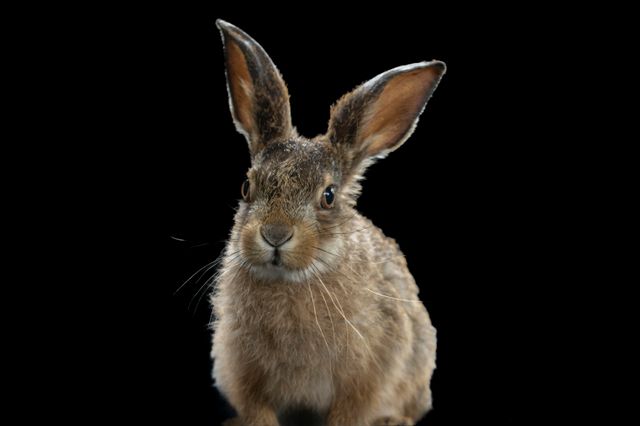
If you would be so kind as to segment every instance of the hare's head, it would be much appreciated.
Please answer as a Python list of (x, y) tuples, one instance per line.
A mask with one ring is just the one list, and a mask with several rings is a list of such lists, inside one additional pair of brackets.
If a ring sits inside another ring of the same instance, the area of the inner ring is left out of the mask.
[(310, 139), (299, 136), (292, 125), (288, 91), (280, 74), (267, 54), (258, 43), (237, 27), (219, 20), (217, 24), (222, 34), (226, 54), (227, 82), (232, 116), (237, 129), (248, 141), (251, 158), (251, 167), (241, 188), (242, 197), (231, 244), (242, 265), (260, 278), (296, 281), (331, 269), (340, 260), (342, 244), (356, 231), (348, 223), (355, 213), (353, 209), (360, 187), (358, 183), (365, 168), (376, 158), (380, 158), (402, 145), (412, 133), (420, 115), (446, 69), (444, 63), (436, 61), (417, 63), (392, 69), (363, 84), (337, 102), (332, 109), (327, 134)]

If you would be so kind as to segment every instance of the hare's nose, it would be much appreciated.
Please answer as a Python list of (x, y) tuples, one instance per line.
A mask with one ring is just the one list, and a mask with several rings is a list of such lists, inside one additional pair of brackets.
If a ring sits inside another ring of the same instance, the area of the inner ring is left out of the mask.
[(261, 235), (266, 242), (270, 245), (274, 247), (278, 247), (282, 245), (291, 239), (293, 235), (293, 228), (288, 225), (280, 223), (276, 223), (274, 224), (265, 224), (261, 226), (260, 231)]

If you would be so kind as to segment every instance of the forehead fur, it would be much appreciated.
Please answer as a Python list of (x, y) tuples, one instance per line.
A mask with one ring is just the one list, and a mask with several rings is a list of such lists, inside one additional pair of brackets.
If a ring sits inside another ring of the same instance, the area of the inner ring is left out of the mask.
[(301, 191), (308, 190), (314, 191), (325, 182), (327, 174), (334, 179), (339, 179), (339, 171), (333, 147), (318, 140), (310, 140), (302, 138), (297, 138), (284, 141), (271, 143), (264, 148), (255, 158), (253, 168), (254, 177), (264, 189), (271, 188), (275, 190), (284, 186), (296, 188)]

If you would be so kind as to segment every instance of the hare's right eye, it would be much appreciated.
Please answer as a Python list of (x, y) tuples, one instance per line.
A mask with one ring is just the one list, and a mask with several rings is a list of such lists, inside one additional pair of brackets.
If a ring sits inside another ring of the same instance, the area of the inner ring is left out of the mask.
[(249, 200), (250, 192), (250, 182), (248, 179), (244, 181), (241, 188), (241, 193), (244, 200), (247, 201)]

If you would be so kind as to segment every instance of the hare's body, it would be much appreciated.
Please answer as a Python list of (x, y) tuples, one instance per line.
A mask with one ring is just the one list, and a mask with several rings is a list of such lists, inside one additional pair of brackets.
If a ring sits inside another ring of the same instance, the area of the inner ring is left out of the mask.
[(264, 50), (246, 34), (230, 24), (219, 22), (225, 44), (230, 105), (237, 129), (248, 139), (252, 160), (232, 233), (226, 248), (212, 301), (215, 312), (213, 355), (215, 383), (239, 414), (228, 424), (242, 426), (278, 426), (283, 414), (302, 409), (316, 413), (329, 426), (411, 425), (431, 408), (430, 380), (435, 367), (436, 335), (426, 310), (418, 298), (418, 288), (396, 243), (355, 210), (361, 174), (375, 159), (395, 149), (409, 137), (420, 114), (445, 69), (441, 62), (424, 62), (394, 69), (382, 74), (348, 94), (333, 107), (328, 133), (310, 140), (299, 136), (291, 125), (286, 86)]
[[(360, 405), (364, 411), (357, 416), (363, 423), (335, 423), (340, 424), (371, 424), (372, 420), (386, 417), (418, 419), (432, 406), (429, 384), (435, 364), (436, 336), (424, 306), (416, 302), (418, 289), (395, 242), (387, 238), (366, 219), (357, 214), (336, 232), (352, 233), (335, 253), (342, 260), (336, 270), (308, 283), (292, 283), (255, 279), (247, 272), (232, 266), (237, 262), (227, 261), (213, 302), (219, 319), (214, 340), (215, 376), (217, 385), (234, 406), (246, 398), (247, 391), (257, 400), (266, 399), (278, 414), (292, 408), (305, 407), (322, 414), (327, 414), (333, 404), (349, 404), (352, 398), (363, 399), (352, 407)], [(249, 390), (252, 382), (259, 385)], [(232, 243), (228, 251), (235, 251)]]

